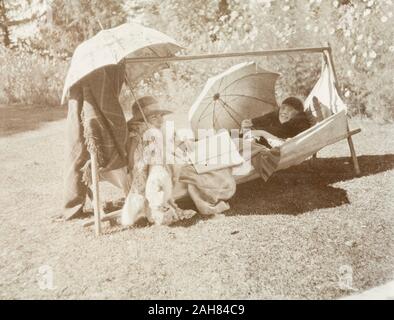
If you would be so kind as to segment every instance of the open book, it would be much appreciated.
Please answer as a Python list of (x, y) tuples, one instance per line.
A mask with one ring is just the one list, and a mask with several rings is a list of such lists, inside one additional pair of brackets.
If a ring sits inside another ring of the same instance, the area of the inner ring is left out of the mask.
[(244, 159), (239, 153), (235, 144), (226, 130), (219, 133), (194, 142), (187, 142), (187, 154), (198, 174), (216, 170), (237, 166), (243, 163)]

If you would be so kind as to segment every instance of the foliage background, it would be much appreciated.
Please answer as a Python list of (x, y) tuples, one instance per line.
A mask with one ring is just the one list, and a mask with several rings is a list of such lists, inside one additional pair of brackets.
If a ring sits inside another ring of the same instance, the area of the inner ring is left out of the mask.
[[(0, 26), (3, 33), (3, 40), (0, 46), (0, 103), (7, 104), (17, 103), (55, 106), (59, 104), (60, 95), (69, 60), (77, 44), (90, 37), (100, 30), (100, 23), (105, 28), (113, 27), (128, 20), (137, 21), (166, 33), (179, 41), (188, 53), (243, 51), (302, 46), (320, 46), (329, 42), (332, 47), (340, 85), (352, 115), (359, 115), (387, 120), (394, 119), (394, 72), (392, 64), (394, 52), (392, 30), (394, 30), (393, 4), (391, 0), (376, 1), (372, 0), (290, 0), (284, 1), (262, 0), (198, 0), (194, 1), (180, 0), (51, 0), (0, 0)], [(171, 103), (176, 108), (187, 109), (209, 76), (222, 71), (227, 67), (245, 59), (224, 59), (207, 62), (176, 63), (171, 69), (158, 74), (138, 89), (148, 91)], [(294, 94), (305, 98), (318, 76), (320, 68), (320, 58), (316, 55), (294, 55), (254, 59), (264, 67), (282, 73), (276, 89), (279, 102), (286, 94)], [(22, 36), (12, 36), (22, 24), (29, 24), (33, 31)], [(129, 97), (126, 93), (121, 99), (129, 105)], [(11, 39), (7, 44), (4, 25)]]

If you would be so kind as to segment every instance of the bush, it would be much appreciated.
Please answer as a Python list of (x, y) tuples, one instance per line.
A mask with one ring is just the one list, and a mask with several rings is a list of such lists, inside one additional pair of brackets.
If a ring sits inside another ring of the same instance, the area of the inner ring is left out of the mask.
[(61, 92), (63, 84), (67, 64), (61, 60), (51, 59), (35, 53), (30, 53), (23, 50), (13, 50), (2, 48), (0, 51), (0, 61), (3, 61), (0, 65), (0, 103), (5, 104), (23, 104), (47, 106), (55, 106), (59, 105)]
[[(146, 23), (161, 30), (182, 41), (190, 52), (216, 52), (262, 50), (272, 48), (300, 47), (325, 45), (328, 41), (332, 47), (340, 86), (349, 108), (349, 115), (363, 115), (387, 120), (394, 118), (394, 83), (392, 62), (394, 53), (394, 45), (392, 41), (392, 31), (394, 27), (392, 0), (380, 1), (369, 0), (357, 1), (327, 1), (317, 0), (301, 1), (287, 0), (283, 1), (261, 0), (252, 0), (247, 3), (239, 0), (228, 0), (228, 13), (218, 17), (217, 4), (224, 1), (195, 1), (185, 4), (178, 0), (164, 0), (155, 5), (145, 7), (146, 12), (153, 8)], [(287, 94), (306, 96), (317, 79), (320, 67), (320, 58), (316, 55), (301, 55), (283, 56), (254, 59), (267, 69), (280, 72), (283, 76), (278, 80), (277, 93), (279, 102)], [(221, 71), (229, 65), (229, 60), (214, 61), (214, 63), (206, 62), (178, 68), (181, 74), (177, 77), (188, 80), (179, 83), (189, 89), (189, 82), (195, 79), (205, 79), (214, 72)], [(190, 23), (190, 16), (185, 12), (193, 12), (193, 24)], [(240, 62), (242, 58), (231, 62)]]
[[(363, 115), (375, 118), (394, 119), (394, 83), (392, 62), (394, 53), (392, 34), (394, 28), (393, 1), (362, 0), (358, 1), (340, 0), (327, 1), (317, 0), (302, 1), (290, 0), (279, 1), (267, 0), (251, 0), (247, 2), (239, 0), (188, 1), (184, 0), (135, 0), (124, 2), (129, 5), (123, 6), (112, 0), (115, 16), (109, 11), (103, 14), (102, 21), (106, 21), (105, 28), (122, 21), (126, 15), (133, 16), (138, 11), (144, 24), (160, 30), (178, 40), (185, 47), (188, 54), (220, 52), (262, 50), (272, 48), (321, 46), (329, 42), (332, 48), (340, 86), (349, 107), (350, 115)], [(172, 70), (161, 73), (137, 89), (142, 94), (152, 93), (161, 97), (166, 101), (187, 110), (209, 76), (213, 75), (236, 63), (247, 60), (254, 60), (267, 69), (281, 73), (277, 88), (277, 100), (281, 100), (287, 95), (306, 96), (319, 76), (321, 59), (317, 54), (264, 57), (260, 58), (207, 60), (172, 64)], [(67, 65), (62, 59), (48, 59), (37, 55), (4, 50), (0, 56), (6, 62), (1, 64), (1, 71), (0, 101), (47, 104), (58, 104)], [(77, 0), (75, 8), (69, 8), (64, 17), (61, 10), (66, 3), (62, 0), (55, 0), (54, 26), (46, 26), (37, 37), (43, 48), (52, 48), (50, 54), (54, 56), (72, 51), (80, 37), (87, 37), (97, 30), (97, 23)], [(76, 11), (85, 18), (77, 19), (78, 24), (67, 24)], [(123, 96), (122, 101), (130, 100), (130, 96)]]

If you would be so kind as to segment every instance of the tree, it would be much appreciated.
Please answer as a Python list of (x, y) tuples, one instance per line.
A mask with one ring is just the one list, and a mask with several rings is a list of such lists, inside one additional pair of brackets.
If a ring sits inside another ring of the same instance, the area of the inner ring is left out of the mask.
[(10, 44), (10, 33), (9, 29), (8, 24), (7, 10), (5, 6), (4, 0), (0, 0), (0, 27), (2, 31), (3, 43), (7, 48)]
[(229, 4), (227, 0), (220, 0), (218, 6), (218, 10), (217, 12), (220, 19), (221, 16), (228, 15), (230, 13), (229, 6)]
[(103, 29), (114, 27), (122, 23), (126, 22), (126, 14), (123, 7), (123, 1), (78, 0), (67, 1), (63, 0), (51, 0), (50, 7), (52, 16), (50, 20), (45, 23), (40, 25), (40, 31), (34, 40), (36, 46), (40, 45), (42, 50), (47, 50), (51, 51), (53, 55), (61, 54), (71, 56), (75, 48), (78, 44), (94, 35), (103, 28)]
[(2, 41), (5, 47), (9, 47), (11, 44), (11, 29), (18, 26), (29, 23), (39, 18), (38, 12), (34, 13), (27, 17), (17, 19), (12, 17), (18, 16), (26, 7), (31, 5), (31, 0), (20, 1), (10, 0), (0, 0), (0, 28), (2, 32)]

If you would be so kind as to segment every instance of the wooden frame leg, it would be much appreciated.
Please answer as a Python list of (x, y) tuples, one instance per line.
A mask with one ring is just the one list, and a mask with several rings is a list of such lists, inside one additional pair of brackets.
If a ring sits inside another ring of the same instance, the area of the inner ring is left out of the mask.
[(317, 153), (314, 153), (309, 159), (308, 163), (309, 167), (313, 170), (315, 166), (317, 157)]
[[(349, 124), (348, 126), (348, 138), (347, 136), (348, 144), (350, 149), (351, 155), (353, 162), (354, 168), (356, 175), (360, 175), (360, 170), (353, 142), (351, 136), (352, 134), (357, 133), (361, 130), (355, 130), (355, 132), (354, 133), (350, 132), (349, 128)], [(331, 65), (334, 76), (335, 81), (335, 85), (339, 95), (342, 98), (341, 90), (339, 88), (338, 80), (335, 68), (332, 54), (330, 45), (328, 44), (326, 45), (329, 47), (328, 54), (329, 61)]]
[(350, 151), (353, 162), (354, 168), (356, 175), (360, 175), (361, 171), (360, 170), (358, 161), (354, 146), (351, 135), (350, 137), (349, 135), (347, 139)]
[(101, 233), (101, 208), (99, 194), (99, 185), (98, 166), (97, 155), (93, 153), (90, 154), (91, 160), (92, 184), (93, 198), (94, 219), (95, 229), (95, 233), (98, 237)]

